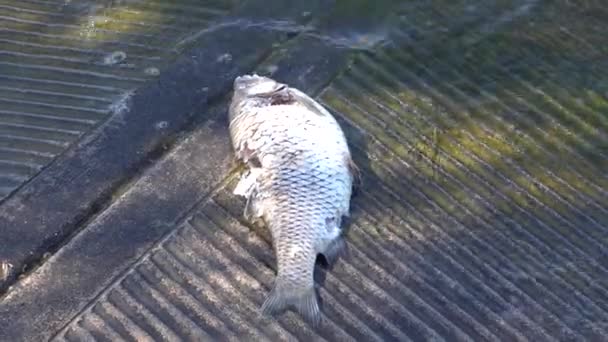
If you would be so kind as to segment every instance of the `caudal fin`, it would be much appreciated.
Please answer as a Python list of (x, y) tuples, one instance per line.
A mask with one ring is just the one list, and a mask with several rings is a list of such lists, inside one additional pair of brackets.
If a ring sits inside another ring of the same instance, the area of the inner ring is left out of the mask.
[(300, 315), (314, 326), (318, 326), (321, 319), (321, 315), (315, 291), (313, 286), (307, 289), (295, 289), (283, 286), (280, 278), (277, 278), (273, 287), (269, 295), (262, 306), (262, 313), (266, 315), (272, 315), (283, 311), (289, 308), (294, 308)]

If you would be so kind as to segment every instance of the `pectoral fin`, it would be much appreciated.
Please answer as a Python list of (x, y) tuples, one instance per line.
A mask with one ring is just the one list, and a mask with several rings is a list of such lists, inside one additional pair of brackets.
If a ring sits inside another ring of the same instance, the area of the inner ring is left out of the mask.
[(250, 169), (245, 172), (241, 177), (239, 181), (233, 191), (233, 194), (238, 196), (249, 197), (255, 189), (257, 182), (257, 176), (259, 172), (254, 169)]
[(332, 265), (336, 262), (338, 258), (346, 253), (347, 247), (345, 240), (342, 236), (339, 236), (334, 239), (326, 243), (325, 249), (321, 253), (325, 259), (328, 265)]

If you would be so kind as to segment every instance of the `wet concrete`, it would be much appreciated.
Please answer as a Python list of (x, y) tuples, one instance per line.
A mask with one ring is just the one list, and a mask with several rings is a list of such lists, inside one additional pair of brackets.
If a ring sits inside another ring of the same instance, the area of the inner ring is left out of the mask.
[[(0, 29), (0, 118), (0, 181), (7, 190), (0, 206), (0, 283), (7, 291), (0, 300), (0, 340), (243, 340), (602, 340), (608, 331), (608, 224), (606, 158), (608, 139), (605, 6), (592, 2), (540, 1), (480, 2), (452, 1), (311, 2), (297, 5), (274, 2), (113, 1), (104, 3), (0, 2), (5, 27)], [(272, 319), (260, 317), (258, 308), (271, 287), (275, 266), (267, 229), (246, 223), (241, 216), (243, 203), (230, 194), (236, 173), (231, 162), (225, 113), (232, 78), (255, 69), (313, 94), (339, 118), (363, 176), (346, 234), (350, 253), (329, 270), (320, 267), (317, 276), (325, 318), (316, 331), (291, 312)], [(52, 49), (60, 41), (64, 48)]]

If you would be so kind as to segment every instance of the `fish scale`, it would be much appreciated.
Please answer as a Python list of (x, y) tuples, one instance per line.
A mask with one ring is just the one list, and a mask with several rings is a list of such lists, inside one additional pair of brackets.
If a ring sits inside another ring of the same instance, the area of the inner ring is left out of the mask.
[(249, 219), (263, 219), (271, 232), (277, 263), (277, 275), (272, 290), (262, 307), (263, 313), (272, 314), (293, 307), (312, 323), (317, 324), (321, 317), (315, 292), (313, 275), (317, 255), (322, 254), (329, 260), (333, 260), (343, 245), (340, 226), (342, 216), (348, 216), (353, 178), (351, 156), (342, 130), (331, 114), (312, 99), (300, 91), (266, 77), (254, 75), (238, 76), (234, 83), (234, 93), (229, 112), (231, 140), (237, 157), (247, 164), (248, 168), (233, 193), (248, 198), (244, 214)]

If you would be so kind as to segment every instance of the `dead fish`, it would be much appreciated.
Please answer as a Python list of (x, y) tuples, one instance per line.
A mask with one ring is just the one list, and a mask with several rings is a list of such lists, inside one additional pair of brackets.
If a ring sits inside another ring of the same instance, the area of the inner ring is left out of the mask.
[(234, 82), (234, 92), (229, 111), (231, 141), (237, 158), (246, 164), (248, 170), (242, 177), (233, 192), (247, 199), (243, 215), (249, 220), (263, 220), (271, 231), (278, 272), (272, 289), (262, 306), (262, 313), (271, 315), (293, 307), (306, 319), (315, 325), (320, 322), (321, 315), (315, 291), (313, 275), (317, 255), (322, 254), (328, 262), (333, 262), (345, 246), (342, 234), (341, 223), (343, 217), (348, 216), (353, 183), (356, 171), (343, 131), (333, 116), (320, 104), (299, 90), (269, 78), (254, 74), (237, 77)]

